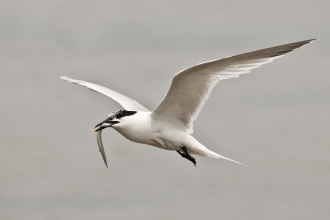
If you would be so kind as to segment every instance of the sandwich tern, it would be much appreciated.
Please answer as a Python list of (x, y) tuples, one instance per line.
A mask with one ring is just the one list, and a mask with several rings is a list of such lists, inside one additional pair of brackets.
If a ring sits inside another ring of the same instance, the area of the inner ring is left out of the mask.
[(220, 155), (210, 150), (200, 143), (191, 135), (193, 132), (193, 122), (197, 117), (202, 107), (209, 96), (213, 88), (220, 80), (233, 78), (245, 73), (249, 73), (253, 69), (270, 62), (304, 45), (312, 42), (317, 39), (313, 39), (277, 46), (220, 59), (210, 61), (198, 64), (181, 71), (174, 76), (170, 88), (162, 102), (152, 112), (136, 101), (124, 95), (104, 87), (91, 83), (62, 76), (61, 79), (83, 86), (100, 93), (114, 100), (122, 106), (123, 110), (111, 112), (106, 119), (91, 129), (97, 133), (97, 141), (103, 160), (108, 168), (106, 157), (101, 138), (101, 133), (104, 128), (111, 127), (131, 141), (139, 143), (153, 146), (167, 150), (177, 151), (182, 157), (188, 159), (196, 166), (196, 161), (192, 154), (214, 158), (220, 158), (244, 165), (244, 164)]

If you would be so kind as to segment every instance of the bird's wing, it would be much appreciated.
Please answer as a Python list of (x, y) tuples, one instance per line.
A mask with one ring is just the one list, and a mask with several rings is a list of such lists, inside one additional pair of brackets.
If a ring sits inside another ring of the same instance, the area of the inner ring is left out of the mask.
[(72, 79), (64, 76), (60, 77), (60, 78), (69, 82), (78, 84), (100, 93), (112, 99), (118, 103), (126, 110), (131, 110), (149, 112), (149, 110), (136, 101), (119, 93), (104, 87), (84, 81)]
[(287, 53), (291, 52), (304, 45), (310, 43), (317, 39), (310, 39), (312, 40), (307, 40), (283, 45), (264, 49), (238, 55), (226, 58), (210, 61), (193, 66), (180, 72), (175, 75), (172, 81), (171, 86), (167, 94), (163, 100), (153, 112), (153, 116), (156, 120), (172, 124), (191, 133), (193, 132), (193, 122), (197, 117), (202, 107), (209, 96), (213, 88), (220, 80), (233, 78), (245, 73), (249, 73), (251, 70), (282, 56)]

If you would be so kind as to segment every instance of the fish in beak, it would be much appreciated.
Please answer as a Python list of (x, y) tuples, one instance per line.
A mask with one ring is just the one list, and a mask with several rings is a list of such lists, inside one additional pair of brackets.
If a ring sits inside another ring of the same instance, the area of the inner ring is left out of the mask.
[(100, 131), (97, 131), (97, 145), (98, 143), (99, 150), (101, 154), (105, 164), (107, 167), (108, 169), (107, 161), (103, 145), (101, 137), (102, 130), (98, 130)]
[(108, 168), (107, 161), (103, 145), (101, 135), (103, 129), (109, 127), (111, 127), (116, 124), (120, 122), (116, 121), (111, 120), (114, 119), (110, 117), (105, 120), (97, 124), (97, 125), (92, 128), (92, 133), (98, 132), (97, 133), (97, 142), (99, 149), (100, 152), (104, 161), (105, 164)]

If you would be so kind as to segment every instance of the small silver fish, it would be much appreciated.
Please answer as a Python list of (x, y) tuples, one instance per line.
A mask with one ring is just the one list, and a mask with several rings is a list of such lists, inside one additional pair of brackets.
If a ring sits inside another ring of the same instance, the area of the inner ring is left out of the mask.
[(100, 152), (105, 163), (105, 164), (107, 167), (108, 169), (107, 161), (103, 145), (101, 136), (102, 130), (98, 131), (97, 132), (97, 142), (99, 149)]

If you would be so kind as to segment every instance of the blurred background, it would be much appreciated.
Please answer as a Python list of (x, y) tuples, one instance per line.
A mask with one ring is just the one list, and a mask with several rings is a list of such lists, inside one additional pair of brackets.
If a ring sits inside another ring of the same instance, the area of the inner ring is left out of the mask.
[[(330, 85), (330, 52), (330, 2), (325, 0), (233, 1), (225, 0), (183, 1), (165, 1), (47, 0), (1, 0), (0, 15), (0, 65), (1, 69), (0, 92), (1, 109), (0, 156), (0, 219), (55, 219), (200, 219), (329, 219), (330, 215)], [(134, 98), (150, 109), (154, 109), (166, 94), (174, 73), (200, 62), (316, 37), (321, 39), (237, 79), (221, 81), (214, 90), (194, 125), (194, 137), (210, 149), (220, 154), (249, 165), (245, 167), (228, 161), (197, 157), (198, 167), (173, 152), (130, 142), (110, 128), (102, 133), (109, 166), (105, 167), (97, 147), (96, 136), (90, 134), (90, 128), (105, 118), (110, 112), (121, 108), (118, 104), (106, 97), (79, 86), (58, 79), (62, 75), (99, 84)]]

